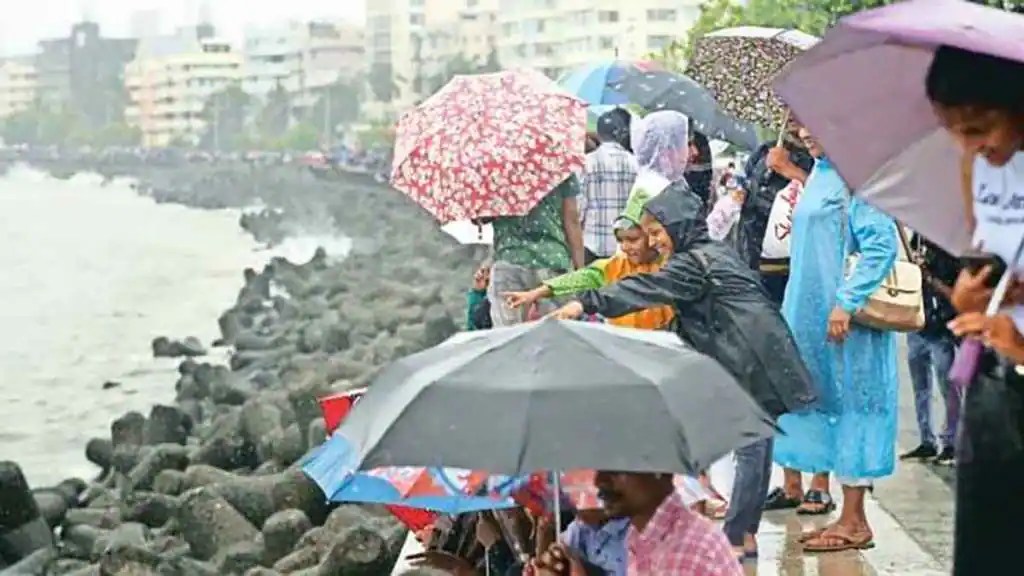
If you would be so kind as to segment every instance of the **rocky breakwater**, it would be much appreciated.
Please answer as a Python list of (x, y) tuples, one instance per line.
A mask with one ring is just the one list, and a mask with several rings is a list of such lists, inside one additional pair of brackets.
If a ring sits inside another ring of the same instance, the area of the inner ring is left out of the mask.
[(0, 575), (41, 575), (383, 575), (389, 573), (405, 538), (405, 529), (379, 507), (331, 504), (297, 467), (302, 455), (325, 439), (317, 398), (369, 383), (376, 371), (392, 360), (440, 342), (460, 328), (465, 285), (480, 254), (451, 242), (420, 210), (396, 192), (376, 185), (317, 182), (300, 172), (274, 168), (271, 174), (244, 171), (221, 181), (220, 188), (204, 187), (202, 173), (177, 188), (134, 171), (142, 190), (160, 190), (162, 200), (187, 203), (213, 195), (228, 205), (248, 205), (258, 198), (279, 216), (274, 230), (326, 222), (354, 240), (351, 254), (334, 260), (321, 250), (308, 262), (297, 264), (277, 258), (260, 270), (247, 269), (236, 303), (219, 317), (221, 339), (208, 345), (230, 347), (227, 364), (205, 362), (201, 342), (159, 340), (153, 350), (161, 354), (182, 354), (174, 404), (153, 406), (147, 415), (132, 411), (113, 420), (109, 436), (92, 439), (85, 448), (87, 457), (101, 469), (96, 480), (70, 479), (51, 488), (29, 488), (15, 462), (0, 462)]

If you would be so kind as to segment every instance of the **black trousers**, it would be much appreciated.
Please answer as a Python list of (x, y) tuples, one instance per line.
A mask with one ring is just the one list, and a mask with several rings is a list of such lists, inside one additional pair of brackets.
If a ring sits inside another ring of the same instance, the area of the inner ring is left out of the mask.
[(991, 368), (991, 358), (985, 371), (989, 374), (977, 378), (968, 389), (965, 398), (958, 450), (954, 558), (954, 576), (972, 576), (1006, 574), (1014, 571), (1014, 562), (1019, 562), (1021, 527), (1024, 522), (1024, 378), (1013, 369)]

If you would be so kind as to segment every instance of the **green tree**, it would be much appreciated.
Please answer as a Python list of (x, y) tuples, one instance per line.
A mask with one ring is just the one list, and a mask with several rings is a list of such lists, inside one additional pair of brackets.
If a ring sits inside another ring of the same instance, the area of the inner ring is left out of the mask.
[(321, 138), (329, 144), (333, 139), (335, 129), (338, 125), (353, 123), (359, 121), (363, 96), (363, 82), (359, 79), (343, 79), (325, 88), (319, 99), (312, 108), (307, 120), (311, 125), (321, 126)]
[(31, 108), (6, 117), (0, 130), (0, 136), (7, 144), (55, 145), (82, 144), (86, 143), (80, 117), (67, 106), (51, 109), (37, 101)]
[(200, 115), (205, 124), (199, 145), (207, 150), (238, 150), (244, 147), (248, 140), (248, 122), (249, 110), (252, 104), (252, 97), (241, 89), (240, 84), (234, 83), (209, 96)]
[(279, 82), (267, 95), (263, 106), (259, 113), (257, 120), (258, 129), (261, 140), (270, 141), (277, 139), (288, 130), (291, 124), (291, 99), (288, 93)]
[(368, 82), (371, 90), (376, 100), (383, 102), (390, 102), (394, 99), (400, 96), (400, 89), (397, 81), (401, 79), (393, 75), (393, 69), (390, 64), (375, 62), (370, 67), (368, 78)]

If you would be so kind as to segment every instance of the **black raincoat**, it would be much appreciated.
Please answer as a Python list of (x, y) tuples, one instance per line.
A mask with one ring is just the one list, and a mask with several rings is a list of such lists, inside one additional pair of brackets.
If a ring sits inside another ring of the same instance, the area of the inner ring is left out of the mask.
[(645, 209), (665, 227), (675, 244), (675, 253), (658, 272), (629, 276), (600, 289), (587, 291), (577, 295), (586, 313), (595, 313), (614, 318), (649, 307), (671, 305), (676, 313), (676, 333), (697, 350), (718, 360), (768, 413), (775, 417), (784, 413), (802, 410), (815, 399), (812, 378), (801, 358), (788, 326), (764, 291), (759, 278), (731, 247), (710, 239), (707, 233), (702, 202), (681, 182), (677, 182), (647, 203)]

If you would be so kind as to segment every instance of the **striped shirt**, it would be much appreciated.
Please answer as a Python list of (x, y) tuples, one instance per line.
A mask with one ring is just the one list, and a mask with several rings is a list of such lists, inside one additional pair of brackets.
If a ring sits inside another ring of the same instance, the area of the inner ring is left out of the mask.
[(580, 213), (582, 219), (584, 246), (598, 257), (609, 257), (617, 251), (617, 243), (613, 229), (613, 224), (623, 211), (638, 170), (637, 162), (634, 156), (619, 144), (614, 142), (605, 142), (587, 156), (582, 182), (582, 193), (580, 197)]
[(743, 576), (744, 572), (737, 561), (723, 532), (704, 518), (689, 510), (678, 493), (673, 493), (659, 507), (642, 532), (631, 526), (627, 534), (627, 575), (635, 576)]

